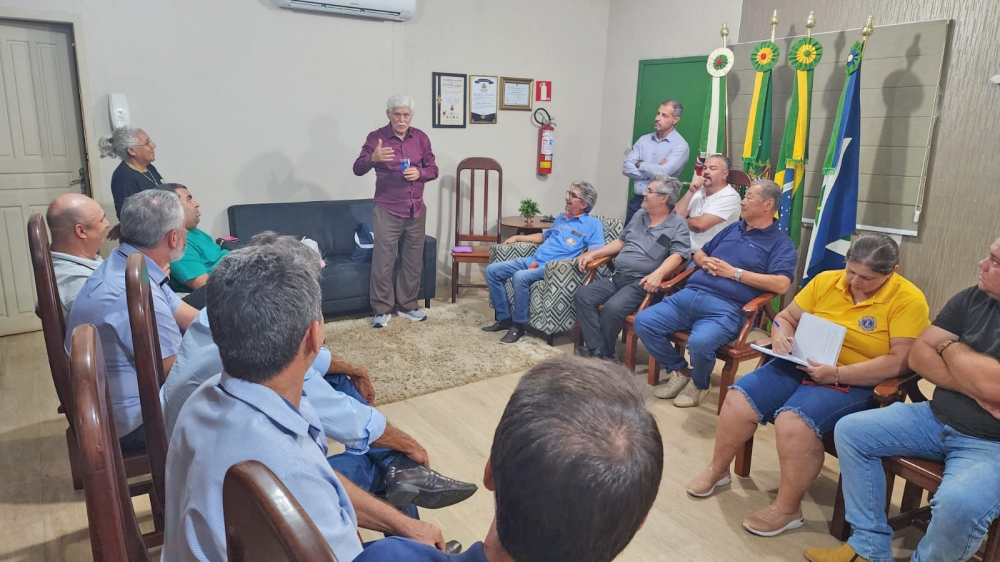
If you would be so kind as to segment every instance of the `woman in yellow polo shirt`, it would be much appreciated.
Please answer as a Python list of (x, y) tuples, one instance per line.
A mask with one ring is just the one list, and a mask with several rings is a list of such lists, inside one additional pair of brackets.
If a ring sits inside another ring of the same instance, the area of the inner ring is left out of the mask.
[(826, 271), (816, 276), (776, 318), (781, 329), (772, 329), (773, 349), (788, 354), (801, 315), (806, 312), (848, 328), (836, 366), (813, 363), (808, 368), (778, 358), (743, 377), (732, 387), (740, 392), (729, 392), (719, 417), (713, 460), (708, 467), (688, 484), (688, 494), (697, 498), (711, 495), (716, 487), (730, 483), (730, 465), (737, 452), (761, 423), (774, 422), (781, 474), (778, 495), (771, 505), (747, 517), (742, 524), (749, 532), (768, 537), (803, 525), (801, 499), (820, 472), (824, 461), (823, 435), (832, 431), (837, 421), (848, 414), (875, 406), (873, 388), (883, 381), (909, 372), (906, 360), (913, 341), (929, 323), (929, 307), (920, 289), (898, 274), (898, 244), (885, 234), (865, 234), (856, 239), (847, 253), (845, 270)]

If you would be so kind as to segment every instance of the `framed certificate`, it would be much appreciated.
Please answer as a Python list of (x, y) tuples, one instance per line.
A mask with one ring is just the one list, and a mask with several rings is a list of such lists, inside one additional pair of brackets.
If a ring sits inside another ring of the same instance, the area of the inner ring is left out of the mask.
[(532, 100), (533, 80), (529, 79), (502, 77), (500, 79), (501, 100), (500, 109), (507, 110), (517, 110), (530, 111), (532, 106)]
[(496, 76), (469, 75), (469, 121), (474, 124), (480, 123), (495, 124), (497, 120), (497, 107), (498, 81)]
[(432, 91), (433, 115), (432, 128), (466, 128), (467, 75), (463, 74), (457, 74), (432, 72)]

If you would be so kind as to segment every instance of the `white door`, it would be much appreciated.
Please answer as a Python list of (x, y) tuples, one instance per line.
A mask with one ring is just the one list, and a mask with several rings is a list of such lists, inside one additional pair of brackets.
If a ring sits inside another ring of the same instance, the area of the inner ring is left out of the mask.
[(68, 26), (0, 19), (0, 109), (0, 192), (0, 335), (39, 330), (40, 322), (34, 315), (35, 289), (26, 234), (27, 219), (34, 213), (44, 213), (50, 201), (60, 194), (81, 189), (80, 179), (85, 160), (81, 117), (71, 32)]

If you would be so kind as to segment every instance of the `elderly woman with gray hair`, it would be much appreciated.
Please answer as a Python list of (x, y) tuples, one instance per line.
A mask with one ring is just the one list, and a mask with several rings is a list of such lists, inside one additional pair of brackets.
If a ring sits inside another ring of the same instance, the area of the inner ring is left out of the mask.
[[(529, 295), (530, 285), (544, 277), (546, 263), (550, 261), (576, 258), (585, 250), (595, 250), (604, 246), (604, 230), (602, 221), (589, 215), (597, 199), (596, 189), (589, 182), (579, 181), (572, 184), (565, 196), (565, 213), (557, 217), (548, 231), (530, 235), (516, 235), (507, 239), (504, 243), (525, 242), (540, 245), (532, 256), (490, 264), (486, 269), (485, 275), (496, 320), (493, 324), (482, 328), (486, 332), (507, 332), (499, 342), (506, 344), (517, 342), (524, 334), (529, 315)], [(512, 313), (504, 283), (511, 278), (514, 291), (514, 309)]]
[[(374, 312), (373, 328), (386, 327), (395, 306), (398, 316), (413, 321), (424, 321), (427, 315), (417, 305), (426, 223), (426, 211), (423, 196), (425, 183), (437, 179), (439, 173), (429, 138), (420, 130), (410, 126), (414, 110), (414, 100), (411, 96), (397, 94), (388, 99), (386, 106), (387, 125), (369, 134), (352, 168), (356, 176), (363, 176), (374, 168), (376, 173), (373, 224), (374, 238), (369, 291), (370, 304)], [(398, 252), (401, 256), (401, 268), (393, 282), (393, 271)]]
[(112, 175), (111, 187), (116, 213), (120, 218), (123, 203), (127, 197), (144, 190), (155, 188), (162, 184), (162, 178), (152, 163), (155, 159), (155, 144), (142, 129), (125, 126), (114, 129), (110, 137), (99, 139), (100, 156), (122, 159), (121, 163)]
[(625, 317), (636, 312), (646, 295), (656, 291), (666, 276), (680, 267), (690, 256), (690, 235), (686, 220), (673, 211), (680, 196), (681, 184), (677, 179), (664, 174), (654, 174), (644, 193), (641, 207), (627, 224), (618, 238), (599, 249), (589, 249), (578, 258), (578, 267), (582, 272), (591, 261), (614, 255), (615, 270), (611, 277), (597, 280), (583, 287), (576, 293), (575, 303), (584, 345), (576, 351), (578, 355), (613, 359), (616, 355), (616, 340), (624, 325)]

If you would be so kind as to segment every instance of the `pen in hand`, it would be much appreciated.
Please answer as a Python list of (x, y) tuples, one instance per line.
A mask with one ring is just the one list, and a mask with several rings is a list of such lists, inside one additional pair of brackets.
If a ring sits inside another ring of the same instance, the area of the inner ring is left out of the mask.
[(782, 329), (780, 325), (777, 321), (778, 320), (773, 320), (774, 325), (778, 330), (786, 339), (790, 341), (792, 339), (787, 336), (787, 335)]

